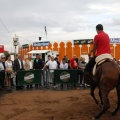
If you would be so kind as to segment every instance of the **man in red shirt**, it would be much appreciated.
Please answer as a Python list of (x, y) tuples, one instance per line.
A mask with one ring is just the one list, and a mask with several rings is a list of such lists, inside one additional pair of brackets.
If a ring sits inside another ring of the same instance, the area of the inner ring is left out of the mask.
[(88, 72), (90, 72), (90, 70), (94, 67), (95, 63), (95, 58), (100, 55), (103, 54), (107, 53), (110, 54), (111, 53), (110, 50), (110, 41), (109, 37), (103, 30), (103, 26), (100, 24), (99, 23), (96, 27), (96, 30), (98, 34), (94, 37), (93, 48), (89, 53), (88, 56), (91, 56), (91, 53), (93, 53), (93, 59), (92, 57), (86, 66), (86, 69), (84, 69)]
[(70, 61), (70, 65), (72, 69), (77, 69), (78, 67), (78, 58), (77, 60), (76, 55), (73, 55), (73, 57)]

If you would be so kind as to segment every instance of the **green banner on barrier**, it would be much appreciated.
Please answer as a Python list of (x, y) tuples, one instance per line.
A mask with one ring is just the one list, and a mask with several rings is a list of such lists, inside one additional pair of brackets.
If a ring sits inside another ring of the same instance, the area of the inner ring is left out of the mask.
[(78, 81), (78, 70), (54, 70), (54, 83), (67, 83), (65, 84), (70, 83), (77, 83)]
[(17, 77), (18, 85), (24, 85), (33, 84), (37, 84), (41, 83), (41, 76), (40, 72), (41, 74), (40, 70), (30, 70), (28, 71), (20, 71), (17, 73)]

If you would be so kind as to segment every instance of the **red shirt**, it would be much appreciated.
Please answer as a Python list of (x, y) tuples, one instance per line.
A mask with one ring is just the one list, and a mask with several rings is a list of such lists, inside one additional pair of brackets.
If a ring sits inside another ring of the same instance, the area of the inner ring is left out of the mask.
[(110, 40), (108, 35), (103, 31), (102, 31), (98, 33), (99, 34), (94, 37), (94, 42), (97, 46), (96, 56), (98, 56), (102, 54), (108, 53), (109, 55), (111, 53), (110, 48)]
[(78, 68), (78, 64), (76, 60), (75, 59), (71, 59), (70, 61), (71, 65), (72, 68), (77, 69)]

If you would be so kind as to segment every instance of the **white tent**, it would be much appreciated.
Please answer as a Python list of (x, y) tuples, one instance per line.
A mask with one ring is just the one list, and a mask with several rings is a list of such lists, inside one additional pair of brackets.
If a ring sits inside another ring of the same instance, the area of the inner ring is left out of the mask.
[(29, 52), (28, 53), (28, 54), (32, 54), (32, 58), (36, 58), (36, 54), (41, 54), (43, 59), (46, 61), (48, 59), (48, 55), (54, 56), (55, 57), (58, 53), (58, 51), (46, 50), (33, 50)]

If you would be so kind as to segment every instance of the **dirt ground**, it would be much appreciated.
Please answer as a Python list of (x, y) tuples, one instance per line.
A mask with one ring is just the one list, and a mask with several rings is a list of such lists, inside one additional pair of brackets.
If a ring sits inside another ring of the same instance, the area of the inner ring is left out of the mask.
[[(64, 91), (46, 90), (33, 90), (29, 91), (17, 91), (6, 95), (0, 99), (0, 120), (92, 120), (92, 117), (98, 113), (101, 109), (101, 107), (100, 105), (96, 105), (89, 93), (90, 93), (90, 90), (72, 90)], [(109, 97), (111, 105), (111, 107), (106, 114), (102, 116), (100, 120), (120, 120), (120, 112), (115, 116), (111, 116), (110, 112), (114, 110), (116, 106), (117, 100), (116, 93), (114, 89), (110, 94)], [(96, 89), (95, 93), (98, 99), (98, 92)]]

